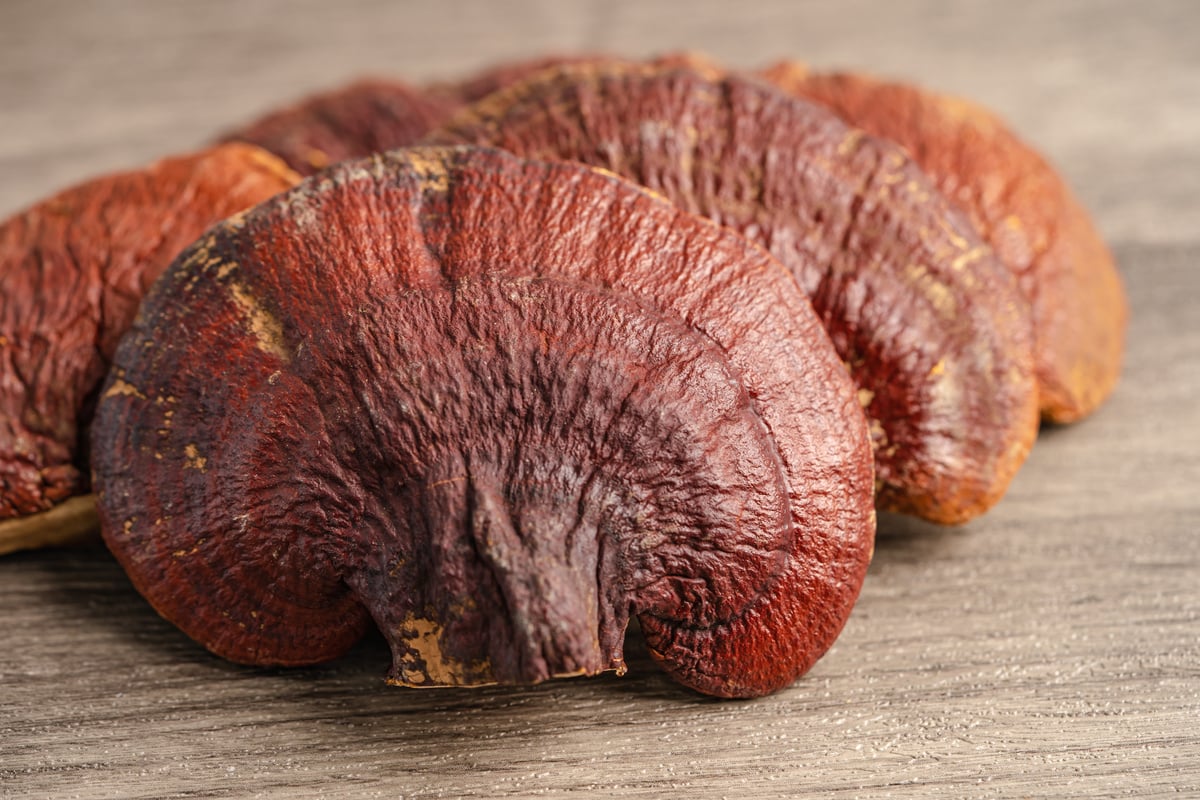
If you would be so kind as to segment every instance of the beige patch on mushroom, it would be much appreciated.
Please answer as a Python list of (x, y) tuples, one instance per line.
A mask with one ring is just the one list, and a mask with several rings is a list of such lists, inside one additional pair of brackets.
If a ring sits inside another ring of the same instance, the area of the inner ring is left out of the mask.
[(424, 671), (416, 669), (410, 664), (401, 665), (400, 677), (389, 682), (402, 685), (416, 687), (457, 686), (462, 685), (485, 685), (489, 682), (468, 679), (468, 675), (488, 674), (491, 666), (487, 660), (466, 664), (452, 660), (442, 652), (440, 638), (442, 627), (435, 621), (409, 615), (399, 627), (399, 631), (408, 646), (416, 652), (424, 662)]
[(264, 308), (243, 284), (232, 282), (229, 286), (230, 295), (247, 319), (251, 333), (255, 336), (259, 349), (276, 356), (284, 361), (290, 361), (290, 355), (286, 347), (281, 323), (271, 312)]
[(445, 151), (441, 150), (424, 151), (420, 149), (415, 149), (405, 153), (405, 158), (413, 170), (420, 178), (422, 182), (422, 188), (427, 191), (446, 192), (449, 188), (449, 176), (446, 163), (443, 158)]
[(195, 443), (190, 443), (185, 446), (184, 452), (186, 459), (184, 467), (198, 470), (202, 472), (206, 471), (207, 458), (200, 455), (197, 447)]
[(137, 387), (121, 378), (117, 378), (109, 389), (105, 392), (104, 397), (106, 398), (118, 396), (131, 396), (145, 400), (146, 397)]

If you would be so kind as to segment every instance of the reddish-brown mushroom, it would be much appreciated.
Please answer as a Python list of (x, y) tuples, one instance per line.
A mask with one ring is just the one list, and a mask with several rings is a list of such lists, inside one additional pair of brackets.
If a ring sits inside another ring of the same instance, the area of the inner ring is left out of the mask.
[(943, 191), (964, 210), (1001, 259), (1018, 277), (1024, 294), (1032, 304), (1036, 342), (1035, 357), (1042, 414), (1052, 422), (1073, 422), (1094, 411), (1113, 390), (1120, 372), (1128, 310), (1120, 278), (1111, 255), (1081, 204), (1051, 165), (988, 110), (962, 100), (912, 86), (858, 74), (810, 72), (802, 63), (782, 62), (763, 72), (766, 78), (790, 92), (828, 106), (848, 122), (903, 145)]
[(623, 669), (623, 636), (635, 614), (655, 657), (678, 680), (704, 693), (755, 696), (788, 684), (828, 648), (850, 611), (866, 570), (874, 529), (870, 445), (852, 385), (812, 310), (784, 268), (745, 240), (608, 174), (577, 165), (528, 162), (498, 151), (462, 148), (399, 151), (337, 166), (215, 228), (182, 256), (148, 296), (137, 324), (121, 345), (94, 423), (95, 472), (104, 536), (138, 588), (165, 617), (222, 657), (253, 664), (304, 664), (340, 655), (375, 621), (394, 652), (390, 682), (418, 686), (521, 682)]
[(462, 102), (453, 97), (427, 92), (397, 80), (381, 79), (363, 79), (348, 85), (309, 97), (296, 104), (272, 112), (252, 123), (225, 136), (225, 140), (250, 142), (266, 149), (283, 159), (301, 175), (310, 175), (333, 163), (415, 143), (428, 131), (446, 119)]
[(614, 60), (614, 57), (600, 54), (558, 54), (503, 62), (486, 68), (459, 80), (434, 83), (427, 87), (427, 91), (436, 96), (443, 97), (460, 107), (474, 103), (495, 92), (545, 70), (570, 65)]
[[(393, 79), (365, 79), (315, 95), (276, 111), (225, 136), (223, 140), (252, 142), (276, 154), (302, 175), (310, 175), (333, 163), (415, 144), (430, 130), (444, 122), (459, 109), (538, 72), (573, 64), (633, 63), (615, 57), (594, 54), (569, 56), (561, 55), (501, 63), (458, 81), (435, 83), (421, 89)], [(715, 73), (718, 68), (700, 54), (682, 52), (663, 55), (648, 63), (683, 66)]]
[(430, 142), (490, 144), (529, 157), (570, 159), (610, 169), (659, 192), (686, 210), (703, 214), (762, 244), (791, 269), (811, 299), (854, 378), (872, 426), (880, 507), (948, 523), (966, 521), (998, 501), (1030, 448), (1038, 425), (1032, 364), (1030, 319), (1013, 279), (963, 219), (898, 147), (848, 127), (825, 109), (784, 94), (767, 85), (731, 76), (714, 80), (690, 70), (608, 65), (568, 68), (541, 74), (471, 107), (430, 137)]
[[(613, 65), (639, 63), (634, 60), (611, 55), (592, 53), (594, 54), (552, 55), (500, 63), (458, 81), (432, 84), (427, 90), (434, 95), (447, 98), (457, 107), (473, 104), (496, 92), (517, 84), (539, 73), (564, 67)], [(681, 51), (663, 54), (649, 59), (643, 63), (663, 67), (685, 67), (716, 77), (726, 71), (702, 53), (690, 51)]]
[[(70, 189), (0, 224), (0, 541), (4, 550), (23, 545), (36, 526), (13, 518), (45, 511), (88, 488), (86, 461), (77, 448), (89, 418), (94, 393), (105, 374), (119, 338), (130, 326), (144, 291), (179, 252), (211, 224), (295, 184), (297, 177), (269, 153), (246, 145), (229, 145), (189, 156), (167, 159), (144, 169), (100, 178)], [(49, 527), (86, 516), (86, 500), (46, 520)]]

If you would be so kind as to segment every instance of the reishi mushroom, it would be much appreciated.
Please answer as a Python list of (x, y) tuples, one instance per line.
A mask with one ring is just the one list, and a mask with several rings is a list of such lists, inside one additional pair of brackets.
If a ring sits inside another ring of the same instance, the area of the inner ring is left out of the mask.
[(485, 148), (432, 148), (393, 152), (339, 165), (217, 226), (184, 253), (153, 288), (131, 333), (121, 342), (92, 427), (94, 466), (104, 538), (139, 590), (161, 614), (218, 655), (251, 664), (304, 664), (337, 657), (374, 621), (393, 650), (392, 683), (420, 686), (534, 682), (554, 676), (623, 670), (622, 637), (636, 615), (653, 655), (676, 680), (710, 695), (755, 696), (783, 687), (803, 672), (833, 643), (858, 593), (873, 546), (872, 450), (855, 391), (818, 319), (785, 268), (742, 238), (608, 173), (573, 164), (529, 161)]
[(119, 340), (132, 321), (144, 291), (179, 252), (211, 224), (295, 184), (298, 179), (280, 160), (257, 148), (238, 143), (161, 161), (143, 169), (102, 177), (63, 191), (0, 224), (0, 552), (38, 542), (39, 534), (54, 539), (94, 523), (90, 500), (79, 499), (39, 520), (25, 517), (50, 510), (88, 489), (86, 453), (81, 451), (94, 399)]
[[(223, 136), (221, 141), (241, 141), (256, 144), (284, 159), (297, 173), (308, 176), (331, 164), (417, 143), (426, 133), (449, 119), (456, 111), (518, 81), (545, 70), (575, 64), (634, 63), (611, 55), (552, 55), (500, 63), (459, 80), (419, 87), (390, 78), (367, 78), (315, 94), (271, 112), (254, 121)], [(699, 53), (680, 52), (662, 55), (646, 63), (681, 66), (717, 73), (721, 69)]]
[(496, 146), (527, 157), (569, 159), (608, 169), (641, 183), (688, 211), (702, 214), (760, 243), (788, 267), (808, 294), (856, 382), (872, 428), (880, 509), (913, 513), (941, 523), (961, 523), (983, 512), (1000, 498), (1029, 451), (1037, 431), (1037, 397), (1033, 373), (1031, 322), (1014, 280), (970, 226), (899, 147), (844, 124), (825, 108), (787, 95), (766, 84), (731, 75), (719, 79), (687, 69), (601, 63), (539, 73), (468, 108), (426, 139), (431, 143), (465, 143)]
[(1051, 165), (992, 112), (970, 102), (914, 86), (861, 74), (813, 72), (798, 62), (781, 62), (762, 72), (764, 77), (787, 91), (829, 107), (849, 123), (903, 145), (951, 200), (961, 207), (1001, 259), (1019, 278), (1019, 284), (1032, 306), (1035, 335), (1035, 359), (1042, 414), (1049, 422), (1074, 422), (1093, 412), (1112, 392), (1120, 373), (1128, 311), (1126, 298), (1113, 258), (1083, 206)]
[(602, 53), (549, 55), (528, 59), (501, 62), (456, 81), (431, 84), (426, 90), (433, 95), (450, 99), (457, 109), (477, 102), (493, 94), (541, 73), (564, 67), (644, 64), (661, 67), (686, 67), (716, 78), (727, 71), (703, 53), (692, 51), (678, 51), (665, 53), (643, 60), (635, 60)]
[(275, 154), (301, 175), (310, 175), (334, 163), (416, 143), (425, 133), (445, 120), (462, 102), (451, 96), (427, 92), (397, 79), (369, 78), (319, 93), (274, 111), (221, 137), (223, 141), (240, 141), (255, 144)]

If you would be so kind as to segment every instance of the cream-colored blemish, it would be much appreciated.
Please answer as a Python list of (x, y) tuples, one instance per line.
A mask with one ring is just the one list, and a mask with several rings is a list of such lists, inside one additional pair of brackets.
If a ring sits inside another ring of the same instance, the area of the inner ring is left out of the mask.
[(247, 318), (251, 333), (255, 336), (260, 350), (274, 355), (284, 361), (289, 361), (290, 357), (285, 346), (282, 325), (269, 311), (261, 306), (257, 300), (241, 283), (231, 283), (229, 289), (232, 299)]
[(321, 223), (320, 217), (314, 204), (311, 193), (296, 191), (284, 196), (289, 218), (298, 230), (315, 230), (319, 228)]
[(190, 443), (185, 446), (184, 452), (186, 457), (184, 468), (189, 468), (196, 469), (202, 472), (206, 471), (207, 458), (200, 456), (199, 452), (195, 443)]
[(867, 408), (874, 399), (875, 393), (869, 389), (863, 388), (859, 388), (857, 394), (859, 403), (863, 408)]
[(174, 409), (168, 409), (163, 412), (163, 426), (157, 429), (157, 433), (161, 438), (169, 435), (171, 430), (173, 419)]
[(327, 153), (317, 148), (307, 148), (303, 154), (303, 158), (309, 165), (318, 170), (322, 169), (330, 164), (330, 159)]
[(269, 385), (273, 385), (277, 384), (282, 374), (282, 371), (276, 370), (269, 376), (267, 380)]
[(465, 481), (468, 477), (464, 475), (462, 476), (456, 476), (438, 480), (431, 483), (427, 484), (426, 488), (431, 489), (450, 484)]
[(219, 281), (223, 281), (232, 273), (237, 269), (238, 265), (234, 262), (225, 262), (217, 269), (216, 278)]
[(879, 419), (875, 418), (869, 418), (869, 433), (873, 446), (876, 451), (886, 447), (888, 443), (888, 436)]
[(957, 233), (951, 225), (950, 219), (946, 216), (942, 215), (938, 223), (953, 245), (955, 247), (961, 250), (968, 250), (971, 243)]
[(405, 156), (412, 169), (421, 179), (423, 189), (439, 192), (446, 192), (449, 188), (449, 174), (445, 161), (440, 157), (444, 151), (435, 150), (431, 151), (424, 151), (420, 149), (415, 149), (407, 152)]
[[(904, 182), (905, 176), (900, 172), (882, 172), (875, 177), (874, 181), (879, 187), (877, 194), (881, 199), (886, 199), (896, 186)], [(911, 191), (915, 188), (915, 182), (909, 182), (905, 187), (906, 190)]]
[(470, 597), (463, 597), (451, 604), (448, 610), (449, 615), (454, 618), (461, 618), (465, 613), (475, 610), (477, 606), (475, 600)]
[(933, 308), (946, 318), (953, 318), (957, 313), (957, 303), (949, 287), (942, 282), (931, 277), (928, 270), (921, 264), (910, 264), (906, 269), (906, 277), (911, 285), (921, 287), (925, 296)]
[(129, 518), (124, 521), (122, 527), (123, 533), (128, 536), (131, 533), (134, 521), (134, 518)]
[(936, 377), (942, 375), (945, 371), (945, 358), (941, 359), (930, 369), (929, 374), (930, 377)]
[(850, 129), (839, 144), (837, 148), (837, 153), (839, 157), (844, 157), (852, 153), (856, 148), (864, 136), (864, 132), (859, 129)]
[(442, 652), (440, 638), (442, 629), (440, 624), (433, 620), (423, 619), (410, 615), (400, 624), (398, 632), (408, 646), (417, 652), (426, 665), (424, 671), (419, 671), (408, 665), (403, 665), (398, 683), (411, 686), (476, 684), (477, 680), (468, 680), (468, 675), (487, 675), (490, 671), (490, 665), (486, 660), (468, 665), (451, 660)]
[(574, 670), (556, 673), (552, 673), (551, 677), (555, 679), (566, 678), (571, 678), (589, 675), (592, 674), (585, 668), (582, 667)]
[(965, 266), (987, 256), (989, 249), (987, 246), (980, 245), (960, 253), (951, 263), (951, 268), (955, 270), (962, 270)]
[(146, 399), (145, 395), (135, 386), (127, 382), (122, 378), (117, 378), (113, 383), (104, 396), (106, 398), (117, 396), (132, 396), (141, 399)]

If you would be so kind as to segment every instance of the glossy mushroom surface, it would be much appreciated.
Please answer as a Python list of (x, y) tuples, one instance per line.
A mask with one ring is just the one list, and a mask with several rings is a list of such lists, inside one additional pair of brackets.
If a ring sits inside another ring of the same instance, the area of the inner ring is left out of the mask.
[(166, 159), (144, 169), (102, 177), (63, 191), (0, 224), (0, 521), (42, 512), (88, 489), (84, 436), (96, 394), (121, 337), (131, 325), (144, 292), (182, 249), (214, 223), (294, 185), (299, 178), (269, 153), (247, 145), (228, 145), (186, 156)]
[(1035, 335), (1035, 359), (1042, 415), (1051, 422), (1074, 422), (1094, 411), (1113, 391), (1120, 374), (1128, 312), (1124, 290), (1112, 256), (1088, 214), (1061, 176), (1036, 150), (1017, 136), (995, 113), (972, 103), (911, 85), (853, 73), (819, 73), (793, 62), (783, 62), (764, 71), (764, 77), (790, 92), (828, 107), (849, 123), (901, 144), (967, 216), (1017, 278), (1032, 307)]
[(827, 650), (847, 618), (865, 574), (874, 533), (870, 445), (854, 390), (811, 308), (783, 267), (745, 240), (611, 175), (576, 165), (526, 161), (498, 151), (454, 148), (404, 150), (340, 165), (216, 228), (181, 257), (148, 298), (138, 324), (122, 344), (93, 428), (104, 537), (138, 588), (161, 614), (220, 656), (253, 664), (309, 664), (342, 654), (373, 621), (392, 646), (391, 683), (419, 686), (530, 683), (557, 676), (624, 669), (622, 646), (628, 619), (637, 615), (654, 656), (675, 679), (702, 692), (724, 696), (758, 696), (789, 684)]
[(970, 226), (899, 147), (847, 126), (825, 108), (789, 96), (765, 84), (733, 76), (718, 78), (683, 69), (603, 65), (576, 67), (538, 75), (467, 109), (429, 137), (433, 142), (486, 144), (529, 157), (567, 159), (602, 167), (635, 180), (689, 211), (704, 215), (760, 243), (789, 268), (810, 298), (856, 383), (872, 429), (880, 507), (947, 523), (963, 522), (985, 511), (1002, 496), (1037, 435), (1037, 414), (1029, 314), (1012, 278)]

